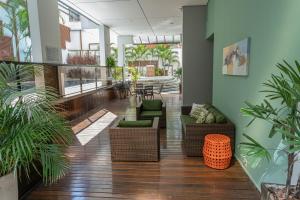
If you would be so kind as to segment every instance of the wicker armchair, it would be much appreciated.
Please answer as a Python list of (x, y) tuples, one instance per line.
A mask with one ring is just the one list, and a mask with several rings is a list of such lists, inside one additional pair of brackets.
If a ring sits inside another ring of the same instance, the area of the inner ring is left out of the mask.
[(216, 124), (218, 123), (210, 124), (198, 124), (193, 121), (190, 121), (186, 119), (184, 119), (184, 117), (189, 118), (186, 116), (188, 116), (191, 110), (191, 106), (183, 106), (181, 110), (182, 133), (184, 150), (186, 155), (191, 157), (193, 156), (197, 157), (198, 156), (202, 156), (202, 151), (204, 143), (204, 137), (208, 134), (214, 133), (218, 133), (226, 135), (230, 137), (232, 150), (234, 153), (235, 143), (235, 128), (234, 124), (227, 119), (227, 122), (222, 124)]
[(112, 161), (159, 161), (160, 157), (160, 137), (158, 124), (160, 119), (154, 118), (152, 123), (152, 127), (138, 127), (124, 128), (118, 127), (119, 121), (124, 119), (120, 117), (109, 130), (111, 149), (111, 157)]
[[(138, 103), (136, 107), (136, 116), (137, 120), (142, 120), (153, 119), (155, 117), (159, 117), (159, 127), (161, 128), (165, 128), (166, 126), (167, 121), (166, 116), (166, 106), (164, 102), (162, 101), (161, 100), (162, 106), (161, 114), (159, 115), (144, 115), (147, 111), (145, 112), (143, 108), (143, 102)], [(149, 101), (151, 101), (150, 99)]]

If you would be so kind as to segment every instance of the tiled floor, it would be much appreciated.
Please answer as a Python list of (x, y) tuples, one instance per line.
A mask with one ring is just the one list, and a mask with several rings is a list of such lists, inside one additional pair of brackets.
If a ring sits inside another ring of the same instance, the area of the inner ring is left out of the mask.
[[(71, 160), (71, 168), (70, 173), (57, 183), (51, 186), (40, 186), (27, 198), (30, 200), (53, 200), (58, 199), (65, 200), (72, 199), (80, 200), (114, 199), (159, 200), (175, 199), (182, 200), (229, 200), (250, 199), (254, 200), (259, 199), (259, 195), (257, 191), (238, 163), (236, 161), (232, 167), (226, 170), (214, 170), (204, 166), (202, 158), (196, 158), (184, 157), (181, 142), (181, 134), (180, 111), (181, 99), (179, 95), (171, 95), (163, 97), (167, 103), (167, 130), (161, 130), (161, 162), (111, 162), (110, 155), (109, 135), (107, 129), (96, 135), (85, 146), (78, 142), (69, 149), (68, 154)], [(135, 101), (132, 97), (130, 100), (118, 100), (111, 103), (107, 109), (117, 115), (125, 115), (132, 119), (135, 118)]]

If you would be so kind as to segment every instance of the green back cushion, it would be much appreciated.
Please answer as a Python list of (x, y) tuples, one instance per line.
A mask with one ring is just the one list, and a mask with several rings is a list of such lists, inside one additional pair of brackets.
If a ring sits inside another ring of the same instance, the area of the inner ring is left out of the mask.
[(215, 117), (213, 113), (209, 113), (206, 117), (205, 122), (206, 124), (210, 124), (215, 123)]
[(160, 100), (144, 100), (143, 103), (143, 110), (148, 111), (160, 111), (162, 108), (162, 101)]
[(192, 124), (196, 123), (196, 119), (192, 117), (189, 115), (181, 115), (181, 119), (182, 123), (186, 125), (191, 124)]
[(196, 123), (201, 123), (201, 124), (205, 123), (207, 114), (205, 112), (201, 112), (196, 121)]
[(197, 119), (202, 116), (204, 116), (204, 119), (208, 113), (208, 112), (205, 108), (201, 107), (196, 107), (190, 114), (190, 116), (195, 118), (196, 119)]
[(143, 120), (133, 121), (129, 121), (121, 120), (118, 125), (118, 127), (128, 128), (129, 127), (152, 127), (152, 120)]
[(215, 118), (215, 122), (218, 123), (225, 123), (227, 122), (226, 118), (222, 113), (212, 106), (211, 105), (208, 109), (209, 112), (213, 114)]
[(157, 117), (162, 117), (163, 114), (162, 111), (142, 111), (141, 114), (142, 117), (152, 117), (150, 118)]

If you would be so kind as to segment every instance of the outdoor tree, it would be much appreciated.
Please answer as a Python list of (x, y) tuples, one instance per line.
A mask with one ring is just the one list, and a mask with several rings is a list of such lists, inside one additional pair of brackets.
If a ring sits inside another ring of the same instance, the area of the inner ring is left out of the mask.
[[(9, 0), (5, 3), (0, 1), (0, 8), (4, 9), (6, 13), (6, 17), (10, 20), (7, 22), (3, 24), (4, 28), (8, 30), (12, 35), (15, 43), (16, 54), (15, 56), (17, 61), (20, 61), (20, 41), (30, 36), (29, 23), (28, 13), (27, 6), (27, 2), (24, 0)], [(26, 59), (26, 60), (30, 59), (30, 54), (31, 50), (30, 46), (28, 49), (24, 51)]]

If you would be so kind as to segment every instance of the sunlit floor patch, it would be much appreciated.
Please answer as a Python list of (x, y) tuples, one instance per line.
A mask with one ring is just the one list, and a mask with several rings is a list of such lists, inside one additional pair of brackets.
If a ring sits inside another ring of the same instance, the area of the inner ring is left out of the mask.
[(88, 127), (80, 132), (76, 136), (82, 146), (86, 145), (89, 141), (90, 141), (101, 132), (114, 121), (117, 117), (118, 116), (110, 112), (108, 112), (102, 117), (96, 121)]

